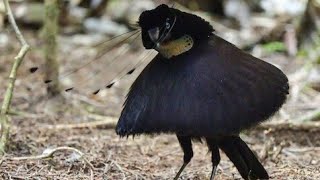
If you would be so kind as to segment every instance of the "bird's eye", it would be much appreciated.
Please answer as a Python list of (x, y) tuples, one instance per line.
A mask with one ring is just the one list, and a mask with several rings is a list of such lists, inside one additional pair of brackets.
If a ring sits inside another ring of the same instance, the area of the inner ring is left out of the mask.
[(170, 29), (171, 25), (170, 22), (170, 18), (166, 18), (166, 25), (165, 23), (166, 29)]
[(166, 22), (166, 29), (169, 29), (171, 27), (170, 23)]

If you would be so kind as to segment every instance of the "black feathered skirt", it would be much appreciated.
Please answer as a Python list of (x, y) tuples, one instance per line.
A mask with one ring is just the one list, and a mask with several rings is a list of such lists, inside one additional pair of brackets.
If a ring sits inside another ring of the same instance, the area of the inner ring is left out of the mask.
[(180, 135), (199, 137), (212, 137), (220, 135), (226, 135), (237, 134), (243, 129), (247, 128), (265, 120), (277, 111), (285, 101), (289, 89), (287, 77), (279, 69), (272, 65), (243, 52), (228, 42), (214, 35), (210, 40), (202, 43), (186, 53), (171, 59), (164, 59), (159, 55), (155, 57), (139, 76), (133, 84), (128, 94), (119, 120), (116, 129), (117, 134), (124, 136), (146, 133), (176, 133)]

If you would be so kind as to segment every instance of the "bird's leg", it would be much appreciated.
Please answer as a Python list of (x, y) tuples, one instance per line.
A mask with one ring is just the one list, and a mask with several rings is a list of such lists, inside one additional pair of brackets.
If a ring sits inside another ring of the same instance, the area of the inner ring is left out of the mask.
[(210, 180), (214, 180), (214, 176), (215, 176), (218, 165), (220, 162), (220, 158), (219, 149), (217, 145), (215, 145), (215, 147), (211, 150), (212, 152), (212, 159), (211, 157), (212, 161), (212, 172), (210, 178)]
[(187, 136), (181, 136), (177, 135), (178, 140), (182, 149), (184, 153), (184, 162), (180, 169), (176, 175), (174, 179), (175, 180), (177, 180), (180, 176), (183, 171), (192, 158), (193, 157), (193, 153), (192, 146), (191, 138)]
[(220, 155), (218, 146), (216, 142), (214, 141), (216, 140), (208, 139), (207, 138), (207, 142), (209, 149), (212, 153), (211, 162), (212, 160), (212, 170), (210, 178), (210, 180), (214, 180), (215, 175), (217, 170), (217, 167), (220, 162)]

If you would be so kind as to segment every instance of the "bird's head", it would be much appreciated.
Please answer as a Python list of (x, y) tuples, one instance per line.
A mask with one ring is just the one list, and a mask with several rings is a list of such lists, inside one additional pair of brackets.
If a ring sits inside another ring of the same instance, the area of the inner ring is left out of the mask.
[(143, 44), (146, 49), (154, 49), (156, 50), (165, 57), (168, 58), (182, 54), (190, 50), (202, 41), (207, 40), (214, 30), (210, 24), (203, 19), (195, 15), (180, 11), (174, 8), (171, 8), (164, 4), (162, 4), (152, 10), (145, 11), (140, 15), (138, 24), (141, 27)]

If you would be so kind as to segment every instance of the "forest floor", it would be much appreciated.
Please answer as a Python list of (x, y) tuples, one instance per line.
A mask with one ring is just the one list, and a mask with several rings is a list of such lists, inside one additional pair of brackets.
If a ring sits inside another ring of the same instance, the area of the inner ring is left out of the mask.
[[(113, 126), (104, 126), (81, 128), (68, 128), (68, 125), (83, 122), (88, 123), (95, 119), (101, 119), (105, 116), (112, 116), (116, 118), (119, 113), (124, 98), (125, 92), (114, 90), (112, 94), (115, 98), (110, 98), (114, 105), (100, 106), (100, 110), (92, 110), (96, 99), (79, 96), (68, 96), (64, 99), (55, 100), (61, 110), (57, 113), (51, 113), (55, 111), (51, 109), (45, 113), (49, 101), (45, 96), (45, 88), (40, 87), (41, 76), (28, 76), (24, 72), (29, 63), (42, 56), (35, 50), (28, 54), (19, 74), (12, 109), (12, 125), (9, 144), (6, 154), (0, 161), (0, 178), (5, 179), (172, 179), (182, 164), (183, 155), (175, 136), (171, 135), (143, 136), (132, 138), (120, 138), (116, 135)], [(258, 128), (249, 130), (241, 136), (257, 154), (268, 171), (272, 179), (304, 179), (313, 180), (320, 179), (320, 128), (301, 129), (297, 128)], [(181, 179), (208, 179), (211, 171), (210, 155), (205, 143), (194, 142), (194, 148), (195, 156), (182, 174)], [(0, 83), (0, 94), (4, 94), (8, 74), (13, 57), (17, 51), (17, 47), (12, 47), (1, 50)], [(217, 179), (240, 179), (239, 173), (222, 152), (222, 159), (217, 172)], [(58, 151), (49, 158), (18, 160), (17, 157), (44, 155), (55, 147), (74, 147), (84, 153), (83, 158), (79, 158), (75, 152), (69, 151)], [(93, 114), (104, 111), (103, 115), (91, 118), (81, 111), (73, 110), (68, 106), (84, 107)], [(81, 106), (79, 101), (84, 101), (91, 106)], [(282, 121), (279, 115), (271, 121)], [(97, 103), (98, 106), (104, 103)]]
[[(38, 120), (25, 118), (13, 118), (14, 125), (11, 134), (10, 142), (6, 156), (1, 160), (0, 177), (8, 179), (91, 179), (91, 175), (95, 179), (172, 179), (179, 168), (181, 166), (183, 155), (175, 136), (171, 135), (161, 135), (152, 137), (146, 136), (141, 136), (134, 139), (120, 139), (115, 133), (113, 129), (99, 128), (65, 129), (48, 129), (42, 124), (57, 123), (54, 119), (49, 123), (47, 118), (42, 121)], [(243, 138), (258, 155), (271, 176), (271, 179), (302, 179), (315, 180), (320, 178), (319, 159), (320, 161), (320, 130), (315, 131), (293, 130), (267, 131), (253, 130), (246, 134)], [(194, 147), (195, 155), (191, 162), (182, 175), (182, 179), (208, 179), (211, 171), (210, 155), (204, 143), (194, 143)], [(84, 153), (84, 156), (94, 167), (91, 173), (91, 167), (84, 161), (78, 158), (71, 152), (59, 151), (50, 158), (34, 160), (13, 160), (10, 158), (23, 156), (40, 155), (45, 149), (67, 146), (76, 148)], [(217, 174), (217, 179), (240, 179), (238, 172), (222, 152), (222, 160), (219, 166)], [(61, 119), (63, 122), (58, 123), (67, 123), (68, 119)]]

